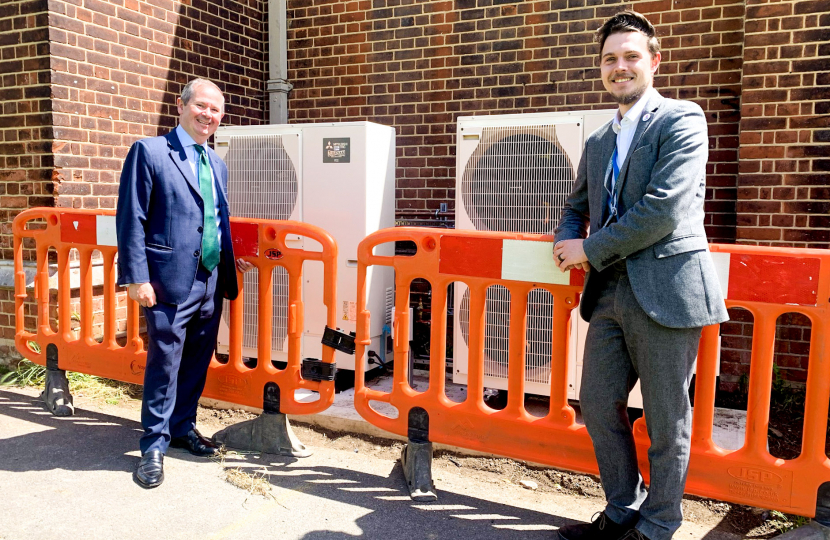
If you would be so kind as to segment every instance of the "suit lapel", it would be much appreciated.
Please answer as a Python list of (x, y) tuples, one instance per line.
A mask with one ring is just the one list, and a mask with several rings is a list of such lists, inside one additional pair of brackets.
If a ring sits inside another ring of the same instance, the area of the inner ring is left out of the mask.
[(637, 124), (633, 138), (627, 155), (620, 170), (619, 177), (615, 187), (616, 192), (618, 195), (618, 200), (620, 200), (619, 196), (622, 192), (622, 186), (625, 182), (627, 178), (627, 172), (631, 156), (639, 146), (643, 136), (646, 131), (653, 123), (655, 117), (664, 98), (658, 94), (654, 94), (649, 100), (643, 110), (643, 114)]
[(192, 170), (184, 148), (174, 130), (166, 135), (170, 149), (170, 156), (172, 160), (176, 165), (186, 180), (193, 191), (201, 198), (201, 192), (199, 188), (199, 183)]

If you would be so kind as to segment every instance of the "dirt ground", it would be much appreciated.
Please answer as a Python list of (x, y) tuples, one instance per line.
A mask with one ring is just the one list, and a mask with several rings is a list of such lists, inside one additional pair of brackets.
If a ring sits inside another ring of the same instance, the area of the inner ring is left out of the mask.
[[(435, 451), (433, 466), (434, 475), (439, 478), (441, 470), (464, 469), (466, 476), (491, 484), (518, 483), (523, 480), (530, 480), (536, 483), (539, 492), (557, 492), (578, 497), (602, 499), (603, 495), (599, 479), (593, 476), (573, 473), (549, 468), (533, 467), (511, 459), (475, 457), (444, 451)], [(683, 502), (684, 515), (686, 520), (749, 538), (771, 538), (781, 533), (781, 524), (766, 510), (686, 495)], [(399, 458), (403, 445), (401, 441), (347, 433), (339, 433), (309, 425), (292, 423), (295, 433), (304, 444), (314, 447), (327, 447), (358, 452), (384, 459), (395, 460)], [(244, 420), (253, 419), (255, 415), (243, 410), (229, 410), (199, 408), (198, 419), (199, 424), (217, 430)]]

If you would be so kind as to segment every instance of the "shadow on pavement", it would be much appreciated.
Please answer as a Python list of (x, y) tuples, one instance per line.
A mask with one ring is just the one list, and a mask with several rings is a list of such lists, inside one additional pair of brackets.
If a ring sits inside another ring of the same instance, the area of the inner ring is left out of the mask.
[[(318, 530), (306, 533), (302, 540), (325, 540), (351, 538), (377, 538), (460, 539), (467, 538), (498, 539), (514, 539), (520, 537), (524, 540), (543, 539), (550, 540), (556, 537), (555, 529), (575, 521), (546, 513), (491, 501), (468, 495), (439, 490), (439, 501), (424, 503), (412, 501), (407, 490), (400, 462), (396, 463), (387, 477), (349, 469), (346, 462), (342, 467), (316, 466), (303, 467), (303, 460), (264, 454), (260, 455), (230, 455), (226, 460), (225, 466), (235, 466), (270, 477), (271, 484), (292, 493), (276, 492), (277, 503), (291, 508), (290, 500), (300, 493), (325, 499), (332, 503), (320, 508)], [(358, 506), (371, 511), (352, 522), (363, 531), (360, 535), (352, 535), (337, 529), (337, 517), (343, 505)], [(334, 526), (326, 528), (327, 520)]]
[[(310, 504), (319, 504), (319, 510), (313, 509), (314, 520), (300, 527), (302, 540), (321, 540), (353, 538), (380, 538), (457, 539), (468, 538), (541, 540), (555, 538), (555, 529), (574, 521), (544, 512), (518, 507), (518, 502), (495, 502), (467, 494), (439, 490), (439, 501), (419, 504), (410, 499), (399, 461), (390, 471), (388, 462), (382, 462), (379, 475), (358, 471), (347, 462), (320, 465), (320, 460), (288, 458), (266, 454), (229, 454), (223, 465), (267, 474), (275, 488), (276, 503), (288, 510), (287, 520), (307, 518), (292, 515), (291, 509)], [(58, 418), (47, 412), (37, 397), (0, 389), (0, 414), (11, 419), (3, 436), (0, 454), (0, 470), (12, 472), (61, 470), (74, 471), (123, 471), (125, 482), (133, 483), (130, 477), (138, 459), (137, 447), (142, 428), (138, 422), (104, 413), (78, 408), (74, 417)], [(176, 450), (169, 457), (184, 460), (204, 460)], [(487, 485), (477, 484), (476, 491), (487, 490)], [(504, 493), (500, 487), (495, 485), (490, 489)], [(351, 535), (343, 529), (363, 532)], [(325, 500), (321, 505), (315, 498)]]
[[(77, 408), (74, 417), (56, 417), (47, 411), (39, 398), (6, 390), (0, 389), (0, 415), (41, 426), (34, 431), (29, 427), (19, 435), (3, 433), (0, 470), (16, 472), (62, 469), (78, 471), (123, 471), (131, 474), (138, 462), (138, 442), (142, 432), (140, 423), (104, 413)], [(171, 457), (191, 461), (199, 460), (184, 451), (170, 451)]]

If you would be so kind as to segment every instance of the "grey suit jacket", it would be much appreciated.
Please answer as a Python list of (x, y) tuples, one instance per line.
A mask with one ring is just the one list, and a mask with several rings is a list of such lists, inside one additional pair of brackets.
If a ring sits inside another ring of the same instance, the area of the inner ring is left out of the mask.
[(640, 305), (651, 318), (664, 326), (678, 328), (698, 327), (723, 322), (728, 318), (719, 283), (709, 251), (704, 226), (705, 170), (708, 157), (708, 140), (706, 119), (700, 107), (692, 102), (669, 99), (655, 94), (647, 102), (616, 184), (619, 220), (604, 227), (601, 221), (608, 195), (602, 184), (616, 143), (611, 121), (589, 136), (581, 158), (573, 191), (566, 202), (555, 235), (555, 241), (585, 237), (584, 249), (592, 268), (586, 279), (580, 310), (583, 319), (589, 321), (597, 300), (599, 283), (596, 274), (624, 258), (632, 289)]

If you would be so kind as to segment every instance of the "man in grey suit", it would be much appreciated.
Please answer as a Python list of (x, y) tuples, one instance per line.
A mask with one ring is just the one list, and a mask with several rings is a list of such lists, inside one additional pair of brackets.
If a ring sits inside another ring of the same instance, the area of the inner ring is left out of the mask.
[[(668, 540), (682, 523), (681, 503), (688, 467), (692, 412), (687, 394), (703, 326), (724, 322), (728, 317), (703, 226), (708, 137), (705, 116), (695, 103), (662, 98), (652, 86), (661, 58), (654, 27), (640, 14), (627, 10), (608, 19), (598, 31), (602, 84), (620, 106), (615, 118), (588, 137), (579, 166), (575, 186), (565, 205), (555, 236), (554, 257), (561, 270), (580, 268), (588, 271), (580, 306), (580, 315), (590, 323), (584, 354), (580, 401), (582, 415), (594, 446), (608, 506), (593, 522), (562, 527), (558, 533), (564, 540), (595, 539)], [(647, 491), (639, 472), (632, 429), (627, 414), (627, 396), (639, 377), (651, 446), (648, 452), (651, 482)]]

